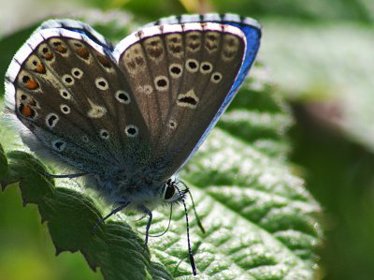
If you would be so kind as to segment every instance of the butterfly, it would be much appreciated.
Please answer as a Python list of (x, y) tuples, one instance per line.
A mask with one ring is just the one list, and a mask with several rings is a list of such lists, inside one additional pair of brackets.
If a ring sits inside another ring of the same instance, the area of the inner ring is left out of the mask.
[[(178, 172), (198, 149), (234, 97), (253, 63), (260, 45), (261, 27), (255, 20), (232, 14), (204, 14), (175, 16), (161, 19), (142, 28), (126, 37), (114, 46), (90, 26), (79, 21), (63, 19), (48, 20), (39, 27), (13, 57), (5, 77), (6, 106), (27, 129), (23, 133), (24, 142), (33, 147), (42, 147), (55, 159), (75, 169), (78, 173), (54, 177), (72, 177), (87, 176), (92, 179), (89, 185), (115, 207), (103, 220), (122, 210), (134, 209), (149, 216), (146, 231), (146, 244), (152, 219), (152, 209), (161, 204), (183, 203), (188, 190), (177, 177)], [(194, 275), (196, 271), (188, 236), (190, 260)]]

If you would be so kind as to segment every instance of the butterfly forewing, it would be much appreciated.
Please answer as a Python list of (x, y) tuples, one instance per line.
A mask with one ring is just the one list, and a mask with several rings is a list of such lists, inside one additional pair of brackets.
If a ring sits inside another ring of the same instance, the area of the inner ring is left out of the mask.
[(130, 45), (119, 57), (119, 64), (129, 82), (150, 133), (153, 159), (157, 162), (167, 163), (167, 168), (163, 171), (165, 178), (171, 176), (182, 164), (190, 154), (214, 118), (223, 103), (242, 64), (245, 47), (243, 36), (237, 28), (211, 23), (212, 24), (166, 25), (149, 28), (154, 34), (148, 37), (145, 31), (137, 33), (137, 40)]
[(20, 70), (14, 81), (16, 92), (15, 99), (17, 115), (21, 120), (41, 141), (69, 163), (74, 162), (76, 167), (85, 167), (84, 171), (104, 173), (108, 171), (108, 166), (115, 166), (121, 169), (123, 164), (130, 161), (138, 155), (139, 146), (145, 147), (148, 140), (146, 127), (135, 100), (120, 70), (114, 62), (88, 39), (74, 35), (69, 37), (70, 31), (53, 33), (53, 29), (40, 31), (36, 36), (44, 37), (38, 44), (30, 47), (30, 53), (21, 64)]
[(261, 32), (259, 26), (252, 20), (231, 15), (209, 14), (166, 18), (161, 20), (153, 26), (145, 27), (122, 40), (114, 49), (103, 37), (87, 25), (76, 21), (56, 20), (47, 21), (36, 31), (16, 55), (8, 69), (6, 79), (6, 100), (19, 119), (33, 132), (36, 137), (52, 151), (74, 167), (98, 176), (101, 183), (113, 186), (122, 185), (116, 191), (116, 195), (122, 195), (130, 185), (139, 187), (140, 196), (152, 189), (147, 195), (157, 196), (153, 189), (160, 188), (165, 181), (179, 169), (197, 149), (230, 102), (253, 62), (258, 49)]

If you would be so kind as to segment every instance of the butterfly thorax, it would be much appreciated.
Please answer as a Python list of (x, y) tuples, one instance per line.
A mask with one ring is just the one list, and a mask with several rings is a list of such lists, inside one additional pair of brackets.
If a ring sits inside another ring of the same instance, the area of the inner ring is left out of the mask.
[(144, 172), (144, 170), (139, 170), (130, 174), (127, 172), (122, 171), (115, 174), (107, 175), (94, 175), (95, 179), (94, 186), (100, 194), (102, 194), (109, 203), (118, 204), (129, 203), (128, 209), (139, 209), (145, 207), (149, 209), (153, 209), (158, 205), (162, 203), (162, 191), (163, 187), (166, 183), (166, 180), (160, 180), (155, 174), (148, 170), (148, 172)]

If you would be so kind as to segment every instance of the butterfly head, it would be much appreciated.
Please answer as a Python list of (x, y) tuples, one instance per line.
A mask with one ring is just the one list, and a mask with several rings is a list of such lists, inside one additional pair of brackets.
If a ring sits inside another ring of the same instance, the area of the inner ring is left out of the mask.
[(185, 197), (186, 193), (188, 193), (189, 189), (183, 184), (175, 179), (168, 179), (168, 181), (163, 185), (162, 190), (162, 200), (166, 203), (180, 203)]
[(186, 195), (189, 191), (188, 187), (181, 181), (174, 177), (170, 178), (166, 181), (162, 182), (155, 180), (149, 179), (149, 177), (141, 176), (132, 176), (130, 179), (121, 173), (117, 176), (110, 176), (110, 178), (106, 177), (95, 176), (93, 181), (89, 180), (89, 184), (95, 186), (109, 203), (120, 204), (121, 206), (125, 201), (128, 205), (127, 209), (141, 210), (145, 207), (151, 210), (162, 204), (166, 205), (182, 203)]

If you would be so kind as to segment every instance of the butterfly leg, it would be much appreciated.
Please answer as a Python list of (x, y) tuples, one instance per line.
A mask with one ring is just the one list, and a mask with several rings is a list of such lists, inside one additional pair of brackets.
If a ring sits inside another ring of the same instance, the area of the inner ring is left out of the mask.
[(147, 215), (148, 214), (143, 214), (141, 217), (135, 220), (137, 222), (143, 220)]
[(81, 177), (90, 174), (86, 172), (79, 173), (69, 174), (57, 174), (59, 175), (49, 173), (47, 172), (43, 172), (43, 175), (49, 178), (67, 178), (69, 179)]
[(94, 233), (95, 232), (98, 226), (103, 223), (110, 217), (115, 214), (121, 211), (129, 205), (129, 202), (125, 201), (127, 202), (124, 202), (120, 203), (120, 205), (112, 210), (111, 212), (102, 218), (98, 219), (98, 220), (95, 225), (93, 229)]
[(144, 214), (148, 215), (149, 218), (146, 226), (146, 232), (144, 245), (144, 249), (146, 249), (148, 242), (149, 236), (149, 232), (151, 225), (153, 216), (151, 210), (150, 210), (147, 208), (143, 206), (141, 210), (145, 213)]

